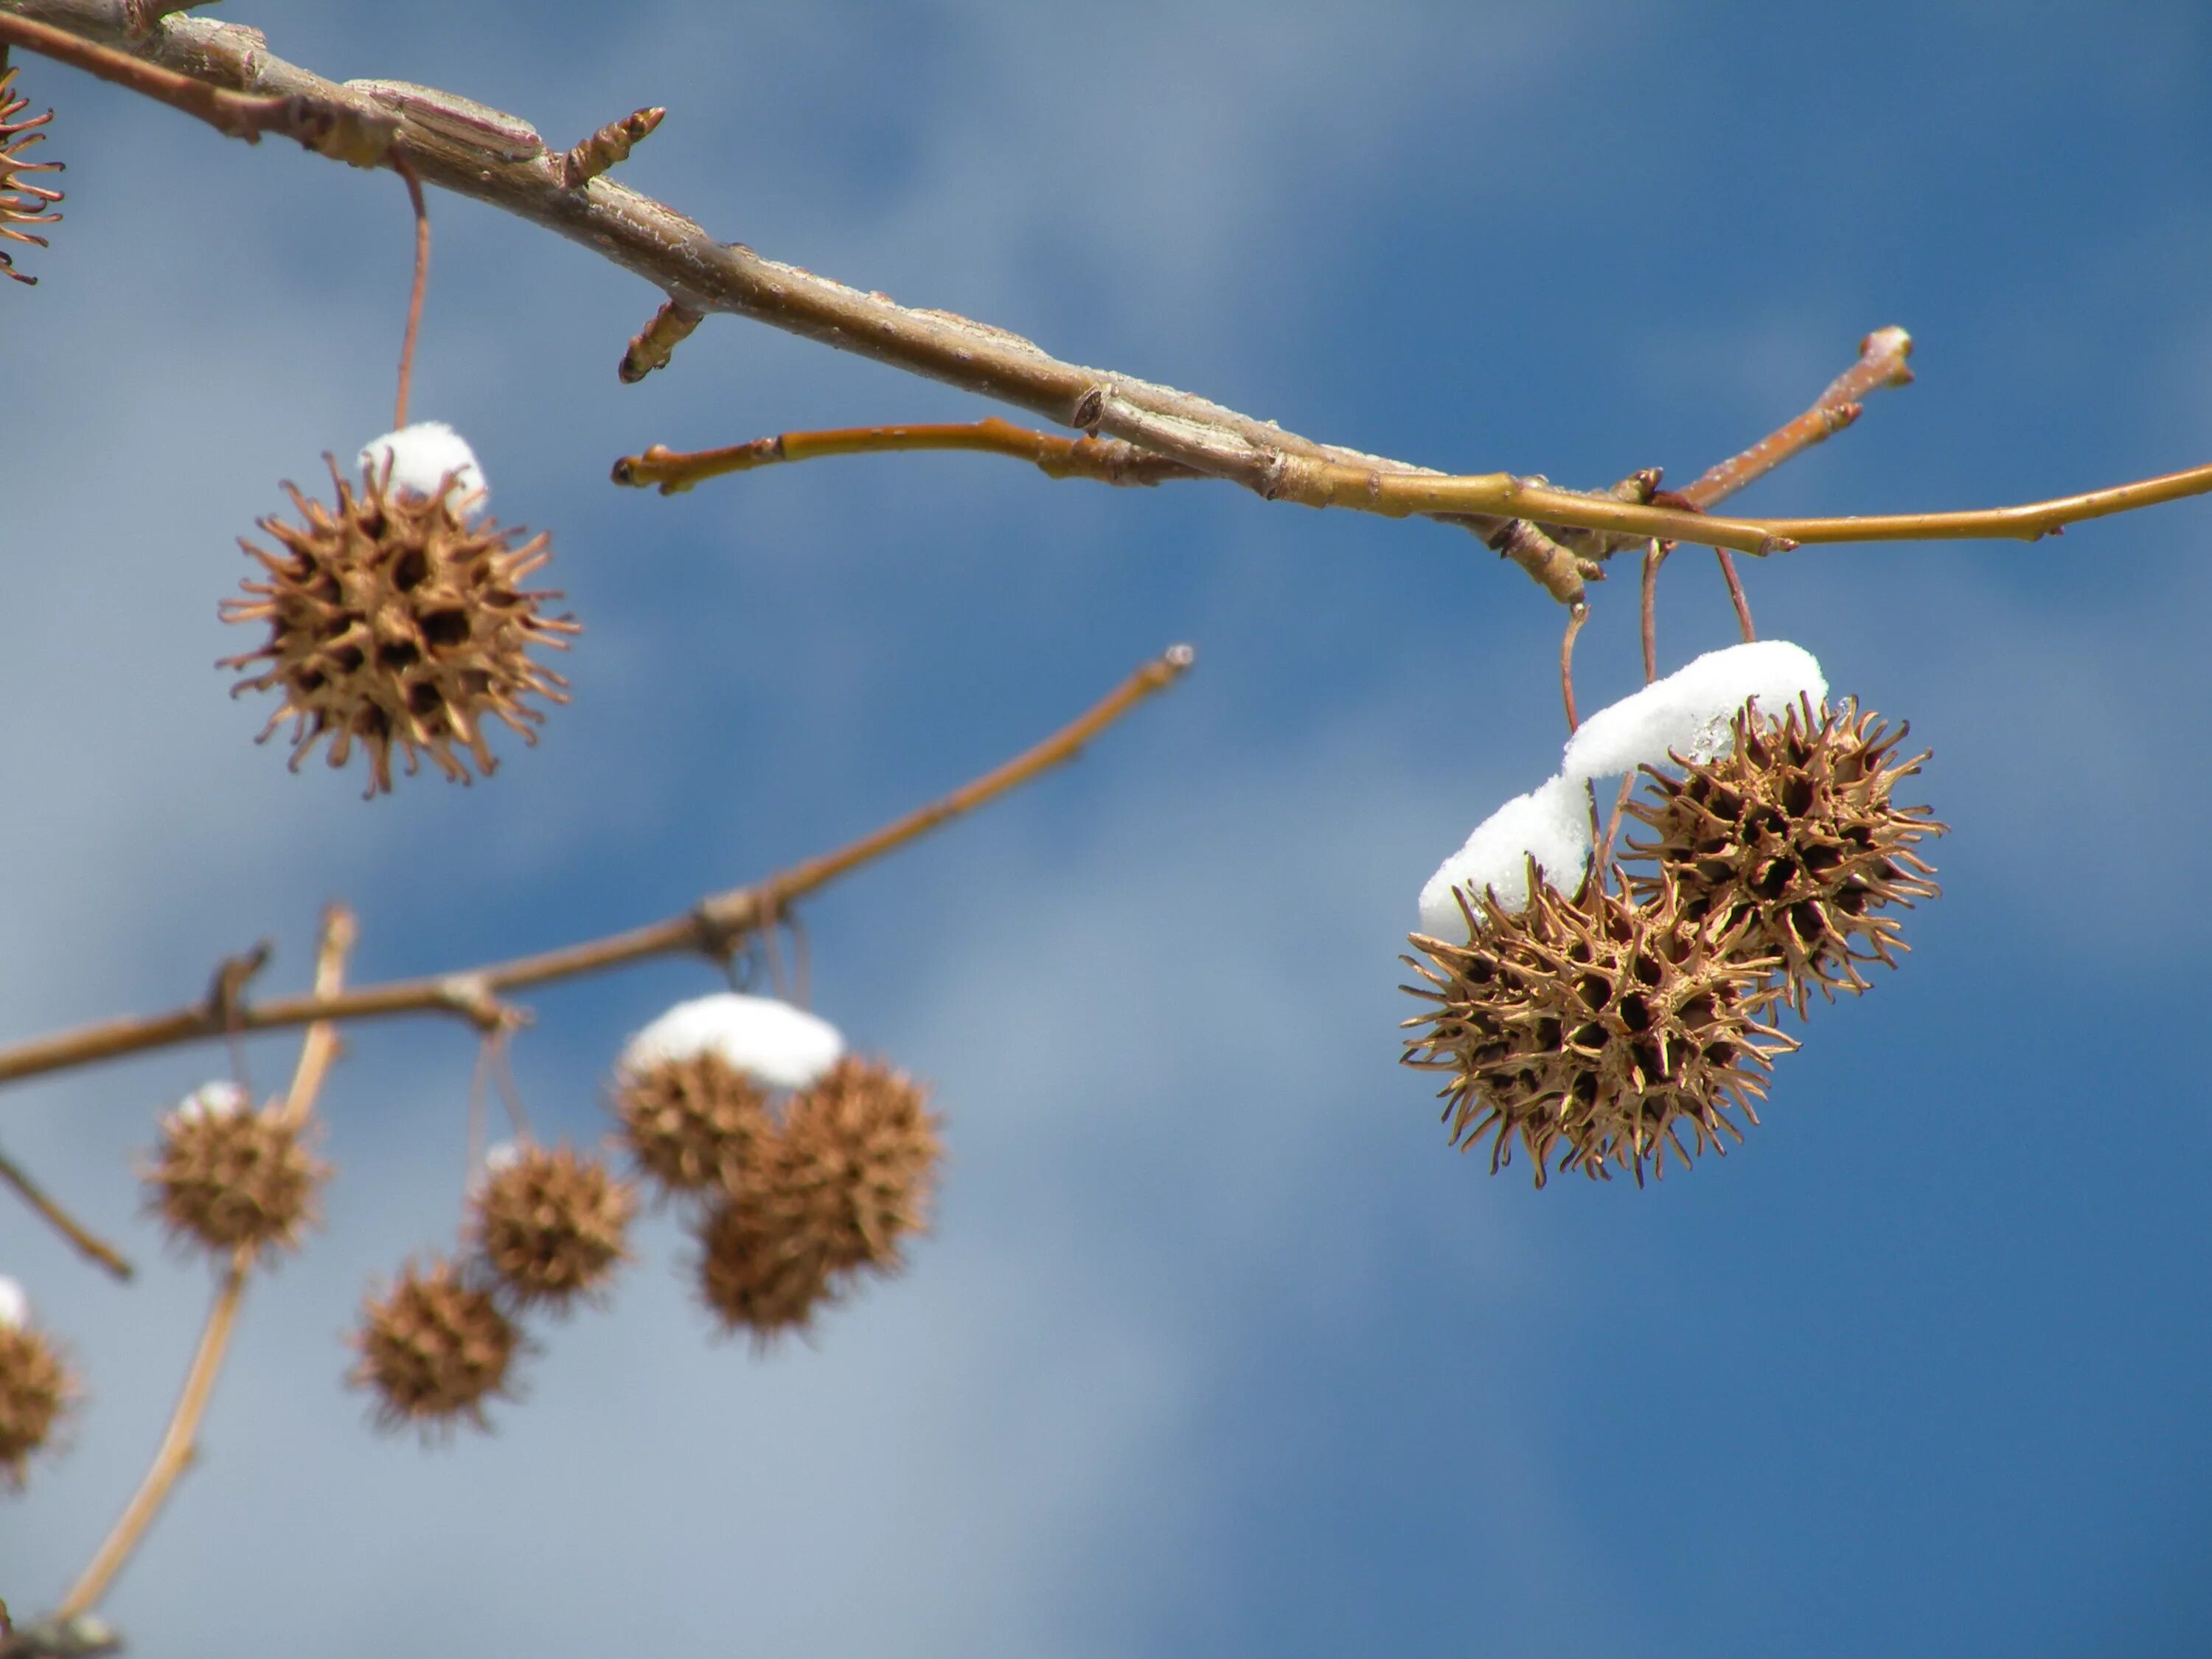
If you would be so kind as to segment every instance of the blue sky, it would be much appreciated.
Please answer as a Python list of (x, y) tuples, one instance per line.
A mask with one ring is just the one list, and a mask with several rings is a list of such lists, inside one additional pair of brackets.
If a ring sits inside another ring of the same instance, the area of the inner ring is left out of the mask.
[[(857, 460), (773, 471), (665, 500), (605, 483), (615, 455), (809, 426), (981, 416), (980, 402), (726, 318), (635, 389), (612, 367), (656, 297), (618, 270), (474, 205), (441, 198), (416, 407), (472, 437), (506, 518), (549, 527), (575, 613), (574, 701), (489, 782), (361, 802), (357, 774), (289, 775), (210, 663), (241, 646), (215, 618), (252, 520), (386, 425), (410, 245), (400, 188), (270, 143), (255, 150), (33, 61), (70, 197), (39, 288), (3, 294), (1, 738), (13, 782), (0, 837), (0, 1041), (197, 994), (216, 957), (275, 937), (271, 984), (302, 981), (322, 900), (358, 907), (362, 979), (460, 966), (648, 920), (863, 830), (1032, 741), (1172, 640), (1198, 645), (1197, 672), (1069, 769), (811, 903), (817, 1009), (934, 1084), (952, 1149), (938, 1228), (911, 1267), (768, 1358), (708, 1338), (664, 1218), (606, 1314), (555, 1328), (497, 1434), (428, 1454), (371, 1433), (340, 1346), (363, 1285), (454, 1230), (471, 1048), (443, 1024), (363, 1028), (331, 1087), (329, 1229), (253, 1296), (198, 1467), (108, 1604), (143, 1654), (746, 1651), (905, 1654), (2182, 1655), (2209, 1642), (2206, 1116), (2198, 1007), (2210, 513), (2186, 505), (2022, 544), (1810, 550), (1747, 570), (1758, 622), (1927, 744), (1944, 898), (1911, 915), (1905, 969), (1809, 1023), (1747, 1146), (1650, 1189), (1501, 1177), (1446, 1149), (1425, 1078), (1396, 1067), (1401, 948), (1421, 882), (1477, 819), (1555, 766), (1557, 608), (1455, 532), (1265, 505), (1224, 486), (1109, 493), (976, 457)], [(1804, 405), (1876, 325), (1911, 329), (1918, 382), (1741, 501), (1773, 513), (1963, 507), (2075, 490), (2211, 458), (2212, 22), (2199, 7), (1463, 5), (780, 8), (641, 3), (623, 14), (489, 3), (238, 9), (283, 53), (327, 72), (440, 83), (527, 116), (556, 144), (646, 102), (672, 112), (623, 176), (764, 254), (1029, 333), (1060, 356), (1172, 382), (1319, 437), (1435, 465), (1599, 483), (1651, 464), (1681, 483)], [(0, 1511), (0, 1595), (33, 1607), (59, 1594), (143, 1468), (204, 1304), (204, 1273), (163, 1259), (128, 1174), (161, 1107), (221, 1066), (213, 1051), (170, 1054), (12, 1091), (0, 1141), (145, 1261), (137, 1287), (112, 1287), (2, 1206), (0, 1257), (82, 1362), (95, 1395), (70, 1451)], [(516, 1063), (539, 1122), (588, 1139), (623, 1037), (711, 975), (675, 963), (545, 993)], [(1668, 665), (1734, 637), (1709, 557), (1685, 553), (1663, 576), (1659, 649)], [(1637, 684), (1632, 583), (1611, 583), (1580, 647), (1586, 701)]]

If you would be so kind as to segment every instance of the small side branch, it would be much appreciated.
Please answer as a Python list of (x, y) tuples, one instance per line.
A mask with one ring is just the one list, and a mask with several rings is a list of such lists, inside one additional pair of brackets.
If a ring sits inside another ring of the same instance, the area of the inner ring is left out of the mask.
[(1060, 436), (1015, 425), (996, 416), (972, 422), (884, 426), (790, 432), (702, 452), (677, 453), (658, 444), (615, 462), (613, 482), (633, 487), (656, 487), (663, 495), (686, 491), (704, 480), (776, 464), (844, 455), (928, 451), (962, 451), (995, 453), (1030, 462), (1052, 478), (1084, 478), (1117, 486), (1145, 486), (1207, 476), (1186, 465), (1120, 440)]
[(575, 190), (627, 158), (635, 145), (657, 129), (666, 115), (665, 107), (643, 108), (605, 126), (568, 152), (561, 162), (564, 187)]
[(1708, 470), (1678, 495), (1681, 502), (1705, 511), (1780, 465), (1854, 423), (1863, 411), (1864, 398), (1875, 390), (1907, 385), (1913, 378), (1907, 362), (1913, 343), (1907, 331), (1891, 325), (1871, 332), (1862, 341), (1859, 360), (1833, 380), (1808, 410), (1737, 455)]
[(127, 1258), (76, 1220), (43, 1189), (23, 1169), (3, 1153), (0, 1153), (0, 1183), (12, 1188), (26, 1204), (48, 1223), (77, 1252), (120, 1281), (129, 1281), (135, 1270)]
[(670, 363), (675, 347), (691, 334), (703, 319), (703, 313), (672, 298), (664, 304), (640, 333), (630, 339), (617, 368), (618, 378), (625, 384), (634, 384)]
[(684, 914), (623, 933), (474, 969), (385, 983), (333, 994), (315, 994), (251, 1003), (237, 994), (152, 1016), (115, 1020), (0, 1049), (0, 1083), (227, 1034), (295, 1027), (319, 1020), (343, 1021), (431, 1013), (462, 1018), (482, 1030), (515, 1019), (499, 995), (524, 987), (589, 975), (667, 955), (697, 954), (724, 959), (738, 940), (781, 919), (791, 902), (1075, 757), (1089, 742), (1148, 698), (1177, 683), (1195, 661), (1191, 647), (1180, 645), (1142, 665), (1091, 709), (1040, 744), (956, 791), (834, 852), (809, 860), (756, 884), (711, 895)]

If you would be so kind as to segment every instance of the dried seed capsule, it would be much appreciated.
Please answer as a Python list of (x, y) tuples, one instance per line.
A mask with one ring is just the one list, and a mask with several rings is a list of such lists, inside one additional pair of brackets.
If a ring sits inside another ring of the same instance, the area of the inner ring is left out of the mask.
[(1897, 781), (1918, 771), (1927, 755), (1894, 759), (1909, 728), (1901, 725), (1893, 732), (1848, 700), (1838, 712), (1803, 701), (1778, 724), (1739, 714), (1729, 750), (1674, 776), (1648, 767), (1656, 799), (1631, 802), (1628, 811), (1656, 833), (1650, 842), (1631, 842), (1630, 851), (1657, 864), (1656, 874), (1630, 876), (1632, 893), (1647, 899), (1671, 883), (1687, 919), (1744, 933), (1752, 946), (1778, 957), (1788, 1000), (1802, 1018), (1814, 985), (1832, 1000), (1837, 990), (1868, 988), (1859, 967), (1874, 960), (1895, 967), (1895, 952), (1904, 951), (1899, 920), (1884, 909), (1937, 895), (1932, 868), (1911, 850), (1916, 843), (1946, 831), (1925, 806), (1899, 807), (1892, 798)]
[[(52, 118), (52, 111), (29, 118), (18, 118), (29, 104), (10, 92), (17, 68), (0, 64), (0, 239), (45, 248), (46, 238), (21, 227), (52, 225), (63, 217), (51, 208), (64, 198), (62, 192), (30, 182), (27, 174), (62, 171), (61, 163), (29, 161), (28, 153), (47, 136), (42, 130)], [(0, 274), (29, 286), (38, 280), (15, 270), (10, 255), (0, 250)]]
[(834, 1300), (834, 1265), (823, 1253), (753, 1214), (742, 1200), (725, 1197), (708, 1211), (696, 1229), (700, 1253), (696, 1267), (701, 1297), (726, 1331), (750, 1330), (757, 1346), (765, 1346), (786, 1334), (806, 1329), (815, 1311)]
[(319, 1190), (330, 1174), (329, 1166), (307, 1151), (301, 1127), (293, 1124), (277, 1103), (253, 1112), (234, 1085), (208, 1085), (162, 1119), (153, 1161), (141, 1171), (152, 1190), (149, 1202), (177, 1242), (222, 1252), (244, 1247), (267, 1255), (297, 1248), (302, 1229), (316, 1221)]
[(942, 1148), (938, 1121), (927, 1110), (925, 1091), (904, 1074), (878, 1062), (848, 1056), (840, 1060), (817, 1084), (791, 1097), (771, 1160), (771, 1172), (756, 1201), (756, 1215), (807, 1253), (818, 1254), (841, 1273), (866, 1267), (892, 1273), (902, 1265), (901, 1240), (924, 1231)]
[(471, 1193), (470, 1231), (477, 1255), (522, 1306), (545, 1305), (565, 1310), (580, 1294), (587, 1296), (600, 1289), (625, 1257), (624, 1234), (635, 1209), (635, 1192), (600, 1162), (565, 1146), (551, 1149), (524, 1145), (484, 1175)]
[(1759, 1017), (1779, 994), (1772, 983), (1780, 959), (1750, 947), (1741, 930), (1725, 933), (1688, 918), (1664, 879), (1643, 903), (1632, 903), (1591, 882), (1571, 899), (1540, 882), (1532, 868), (1526, 908), (1462, 899), (1470, 936), (1465, 945), (1417, 934), (1410, 942), (1431, 961), (1406, 957), (1431, 988), (1405, 988), (1437, 1007), (1409, 1021), (1404, 1063), (1449, 1073), (1443, 1093), (1453, 1143), (1466, 1149), (1490, 1138), (1493, 1172), (1509, 1163), (1516, 1136), (1531, 1154), (1540, 1187), (1553, 1150), (1563, 1149), (1560, 1166), (1600, 1178), (1615, 1164), (1642, 1178), (1647, 1160), (1662, 1173), (1667, 1147), (1690, 1161), (1679, 1132), (1686, 1123), (1698, 1150), (1742, 1136), (1729, 1111), (1755, 1122), (1772, 1055), (1796, 1046)]
[(20, 1490), (27, 1480), (28, 1460), (51, 1445), (57, 1429), (82, 1396), (82, 1387), (54, 1344), (30, 1322), (26, 1298), (15, 1280), (0, 1276), (0, 1489)]
[[(326, 736), (330, 764), (345, 765), (357, 740), (368, 752), (370, 795), (392, 788), (391, 754), (396, 744), (411, 775), (426, 752), (451, 781), (470, 781), (469, 761), (487, 775), (497, 766), (486, 740), (485, 721), (496, 718), (532, 744), (544, 714), (523, 698), (566, 702), (565, 679), (527, 654), (535, 647), (562, 648), (579, 625), (541, 609), (561, 594), (520, 586), (550, 558), (545, 533), (531, 538), (477, 513), (482, 483), (465, 446), (447, 429), (415, 427), (391, 435), (366, 451), (358, 494), (330, 461), (337, 503), (329, 509), (285, 484), (302, 523), (265, 517), (258, 524), (283, 549), (272, 554), (242, 538), (240, 545), (263, 566), (269, 580), (242, 584), (250, 597), (221, 603), (224, 621), (267, 623), (267, 643), (219, 665), (246, 673), (233, 693), (276, 688), (283, 700), (260, 736), (264, 739), (289, 717), (295, 770)], [(401, 458), (450, 450), (453, 463), (433, 483), (416, 477)]]
[(434, 1437), (464, 1419), (480, 1429), (489, 1428), (483, 1405), (495, 1395), (510, 1395), (508, 1372), (526, 1345), (521, 1332), (492, 1294), (452, 1260), (434, 1257), (426, 1268), (410, 1261), (394, 1285), (365, 1298), (362, 1324), (351, 1340), (360, 1357), (348, 1380), (376, 1394), (378, 1426), (387, 1431), (412, 1426)]

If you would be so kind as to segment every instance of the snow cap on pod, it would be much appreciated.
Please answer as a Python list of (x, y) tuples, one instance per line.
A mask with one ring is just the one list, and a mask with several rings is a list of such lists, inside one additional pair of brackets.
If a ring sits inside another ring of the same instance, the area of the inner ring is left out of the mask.
[(1665, 766), (1670, 751), (1692, 763), (1710, 760), (1729, 746), (1731, 719), (1750, 702), (1769, 720), (1780, 720), (1803, 696), (1817, 711), (1828, 689), (1817, 659), (1798, 645), (1779, 640), (1758, 641), (1708, 653), (1626, 698), (1597, 710), (1583, 721), (1565, 746), (1561, 775), (1576, 782), (1633, 773), (1642, 765)]
[(472, 515), (488, 504), (489, 494), (484, 477), (470, 446), (447, 422), (423, 421), (374, 439), (360, 452), (357, 465), (380, 480), (388, 464), (391, 491), (408, 491), (427, 498), (437, 498), (448, 477), (454, 478), (454, 489), (448, 501), (458, 514)]
[(1547, 885), (1569, 894), (1580, 884), (1592, 847), (1587, 795), (1581, 781), (1557, 775), (1535, 790), (1509, 800), (1476, 827), (1463, 847), (1443, 863), (1421, 891), (1419, 908), (1422, 931), (1429, 936), (1450, 939), (1464, 936), (1467, 926), (1455, 890), (1466, 890), (1479, 906), (1486, 890), (1493, 889), (1501, 905), (1517, 910), (1528, 903), (1527, 860), (1533, 857)]
[(686, 1060), (713, 1052), (734, 1070), (770, 1089), (796, 1090), (809, 1087), (825, 1075), (845, 1050), (837, 1029), (818, 1017), (777, 1000), (734, 993), (720, 993), (676, 1005), (635, 1035), (623, 1050), (617, 1069), (629, 1076), (665, 1062)]

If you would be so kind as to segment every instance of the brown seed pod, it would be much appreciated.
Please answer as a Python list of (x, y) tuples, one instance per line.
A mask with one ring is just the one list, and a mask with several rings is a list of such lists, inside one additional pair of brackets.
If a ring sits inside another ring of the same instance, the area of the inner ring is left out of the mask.
[(205, 1091), (162, 1119), (153, 1161), (140, 1170), (149, 1187), (149, 1207), (161, 1217), (175, 1242), (222, 1252), (245, 1247), (267, 1256), (298, 1247), (301, 1230), (317, 1220), (317, 1195), (331, 1169), (306, 1149), (301, 1127), (289, 1121), (282, 1105), (274, 1103), (257, 1112), (244, 1109), (242, 1095), (234, 1107), (207, 1103), (214, 1091)]
[(710, 1048), (684, 1057), (657, 1059), (645, 1065), (624, 1068), (617, 1076), (613, 1105), (625, 1140), (641, 1170), (669, 1194), (695, 1192), (715, 1186), (740, 1191), (759, 1174), (775, 1130), (766, 1090)]
[(483, 1405), (494, 1395), (511, 1397), (508, 1372), (526, 1344), (520, 1329), (492, 1294), (456, 1261), (434, 1257), (426, 1268), (410, 1261), (396, 1284), (364, 1299), (362, 1325), (350, 1340), (360, 1357), (347, 1381), (376, 1394), (378, 1426), (386, 1431), (412, 1426), (433, 1438), (465, 1419), (478, 1429), (489, 1428)]
[(819, 1254), (837, 1273), (867, 1267), (894, 1273), (902, 1265), (900, 1240), (924, 1230), (942, 1147), (938, 1121), (927, 1109), (925, 1091), (906, 1075), (882, 1063), (848, 1055), (840, 1059), (817, 1083), (791, 1096), (770, 1162), (770, 1171), (755, 1201), (756, 1216), (805, 1254)]
[(524, 1145), (509, 1162), (487, 1171), (471, 1194), (471, 1241), (478, 1256), (522, 1306), (547, 1305), (564, 1311), (578, 1295), (595, 1293), (627, 1255), (624, 1233), (635, 1209), (635, 1191), (600, 1162), (565, 1146), (551, 1149)]
[(1632, 894), (1647, 899), (1671, 882), (1686, 917), (1725, 932), (1742, 929), (1751, 946), (1779, 957), (1786, 999), (1802, 1018), (1813, 985), (1832, 1000), (1837, 990), (1869, 988), (1859, 966), (1876, 960), (1894, 968), (1895, 952), (1905, 950), (1898, 918), (1880, 912), (1938, 894), (1931, 867), (1911, 850), (1917, 842), (1947, 831), (1925, 806), (1899, 807), (1892, 799), (1897, 781), (1918, 771), (1928, 753), (1900, 761), (1893, 758), (1909, 728), (1901, 723), (1893, 732), (1850, 701), (1835, 711), (1802, 702), (1778, 724), (1740, 713), (1729, 750), (1709, 762), (1687, 765), (1679, 778), (1648, 767), (1656, 799), (1632, 801), (1627, 811), (1656, 833), (1653, 841), (1631, 843), (1630, 851), (1658, 865), (1657, 874), (1630, 876)]
[(708, 1209), (695, 1230), (701, 1251), (696, 1264), (697, 1284), (703, 1300), (727, 1333), (750, 1329), (757, 1347), (765, 1347), (787, 1333), (805, 1331), (816, 1310), (835, 1300), (835, 1266), (827, 1256), (784, 1230), (762, 1221), (744, 1201), (725, 1196)]
[(29, 1459), (50, 1446), (58, 1427), (82, 1395), (79, 1382), (52, 1341), (26, 1322), (0, 1322), (0, 1490), (21, 1490), (27, 1478)]
[(370, 795), (392, 788), (391, 750), (397, 744), (411, 775), (425, 751), (450, 780), (471, 781), (468, 758), (486, 775), (496, 769), (483, 726), (495, 716), (532, 744), (544, 714), (520, 700), (528, 695), (565, 702), (565, 679), (527, 655), (532, 647), (563, 648), (578, 624), (540, 611), (559, 592), (524, 590), (519, 584), (549, 561), (549, 536), (501, 527), (486, 514), (465, 519), (455, 476), (434, 497), (389, 486), (389, 469), (365, 465), (358, 494), (326, 455), (337, 498), (333, 510), (284, 485), (303, 521), (296, 526), (272, 516), (258, 522), (283, 549), (274, 555), (242, 538), (240, 545), (267, 570), (269, 580), (242, 583), (249, 597), (222, 601), (219, 612), (226, 622), (267, 622), (270, 638), (261, 648), (221, 662), (246, 674), (233, 693), (276, 688), (284, 700), (260, 736), (264, 740), (289, 716), (295, 770), (325, 736), (331, 766), (345, 765), (357, 739), (368, 753)]
[[(60, 222), (62, 216), (50, 209), (64, 198), (61, 192), (29, 182), (25, 174), (63, 171), (62, 164), (27, 161), (28, 152), (46, 137), (42, 129), (52, 119), (53, 111), (29, 118), (17, 118), (28, 106), (27, 100), (11, 93), (17, 70), (4, 64), (4, 53), (0, 53), (0, 239), (41, 247), (48, 246), (46, 238), (20, 227), (51, 225)], [(0, 274), (29, 286), (38, 280), (15, 270), (9, 253), (0, 250)]]
[(1635, 905), (1589, 881), (1577, 898), (1565, 898), (1541, 881), (1531, 861), (1529, 905), (1516, 914), (1497, 902), (1494, 889), (1480, 909), (1462, 896), (1471, 937), (1465, 945), (1414, 934), (1410, 941), (1434, 963), (1404, 957), (1434, 988), (1404, 988), (1438, 1006), (1407, 1022), (1405, 1064), (1449, 1073), (1443, 1095), (1452, 1142), (1465, 1150), (1490, 1137), (1492, 1173), (1509, 1163), (1516, 1135), (1533, 1157), (1536, 1185), (1545, 1184), (1551, 1152), (1563, 1147), (1560, 1166), (1600, 1178), (1615, 1164), (1642, 1178), (1647, 1159), (1662, 1174), (1667, 1146), (1690, 1162), (1680, 1130), (1687, 1124), (1698, 1150), (1725, 1151), (1721, 1136), (1743, 1137), (1729, 1112), (1738, 1109), (1753, 1124), (1772, 1055), (1797, 1045), (1759, 1018), (1778, 994), (1771, 983), (1778, 959), (1747, 950), (1742, 933), (1720, 934), (1686, 918), (1664, 882), (1649, 900)]

